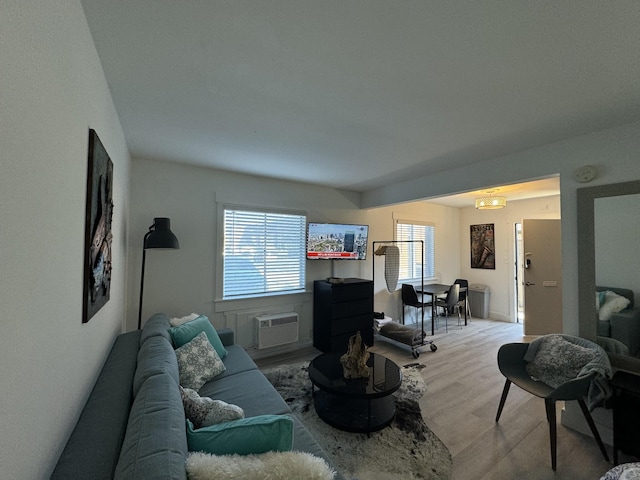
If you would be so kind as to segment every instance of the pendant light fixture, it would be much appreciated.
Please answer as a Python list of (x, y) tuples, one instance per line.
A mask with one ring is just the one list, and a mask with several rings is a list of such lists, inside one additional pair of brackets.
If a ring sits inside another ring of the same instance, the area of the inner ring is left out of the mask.
[(505, 207), (507, 203), (506, 197), (502, 196), (494, 196), (493, 194), (496, 190), (491, 190), (484, 192), (488, 195), (475, 199), (475, 209), (497, 209)]

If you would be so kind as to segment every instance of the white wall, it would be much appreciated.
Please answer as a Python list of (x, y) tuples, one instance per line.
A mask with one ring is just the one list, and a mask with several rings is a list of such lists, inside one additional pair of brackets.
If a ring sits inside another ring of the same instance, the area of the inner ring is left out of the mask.
[[(73, 0), (46, 2), (0, 0), (0, 136), (2, 172), (0, 176), (0, 309), (3, 345), (0, 351), (0, 477), (8, 479), (44, 479), (49, 477), (115, 337), (122, 329), (126, 287), (125, 262), (127, 233), (129, 160), (121, 129), (80, 3)], [(110, 301), (86, 324), (82, 325), (83, 270), (88, 134), (89, 127), (96, 130), (114, 162), (113, 275)]]
[[(489, 318), (506, 321), (515, 321), (516, 315), (514, 310), (515, 286), (514, 282), (515, 254), (515, 223), (520, 222), (524, 219), (560, 219), (560, 195), (529, 200), (510, 201), (505, 208), (498, 210), (477, 210), (472, 207), (461, 210), (460, 253), (461, 263), (460, 278), (466, 278), (470, 284), (484, 284), (489, 286), (490, 293), (489, 302)], [(495, 229), (494, 233), (496, 254), (496, 265), (494, 270), (471, 268), (470, 263), (470, 225), (492, 223)]]

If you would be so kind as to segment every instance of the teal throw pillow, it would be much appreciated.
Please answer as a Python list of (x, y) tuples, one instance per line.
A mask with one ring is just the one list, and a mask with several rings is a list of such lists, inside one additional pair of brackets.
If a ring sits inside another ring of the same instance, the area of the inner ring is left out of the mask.
[(189, 342), (201, 332), (205, 333), (209, 341), (222, 360), (228, 353), (218, 335), (214, 327), (206, 316), (202, 315), (193, 320), (176, 327), (171, 328), (170, 331), (175, 349)]
[(598, 293), (599, 301), (599, 305), (601, 308), (604, 304), (606, 299), (606, 291), (601, 291), (599, 292)]
[(217, 455), (238, 454), (243, 455), (264, 453), (270, 451), (291, 451), (293, 443), (293, 419), (285, 415), (261, 415), (208, 426), (196, 430), (191, 422), (187, 418), (187, 439), (189, 451), (200, 451)]

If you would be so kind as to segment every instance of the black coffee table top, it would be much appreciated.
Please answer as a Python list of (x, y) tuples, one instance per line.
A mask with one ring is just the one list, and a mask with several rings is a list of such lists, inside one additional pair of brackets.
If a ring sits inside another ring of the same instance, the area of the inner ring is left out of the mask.
[(344, 379), (342, 365), (339, 360), (342, 353), (329, 352), (320, 355), (311, 361), (308, 371), (311, 382), (321, 390), (343, 397), (372, 399), (387, 396), (394, 392), (400, 387), (402, 380), (402, 373), (397, 364), (382, 355), (371, 353), (367, 363), (370, 374), (368, 378)]

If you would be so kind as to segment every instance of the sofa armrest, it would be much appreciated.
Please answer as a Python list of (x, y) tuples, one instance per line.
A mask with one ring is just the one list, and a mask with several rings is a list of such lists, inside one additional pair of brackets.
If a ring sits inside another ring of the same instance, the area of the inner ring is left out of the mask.
[(235, 344), (234, 331), (230, 328), (221, 328), (223, 329), (216, 330), (224, 346), (228, 346), (233, 345)]
[(640, 348), (640, 308), (628, 308), (613, 314), (610, 319), (611, 331), (611, 337), (624, 343), (629, 349), (630, 355), (635, 355)]

